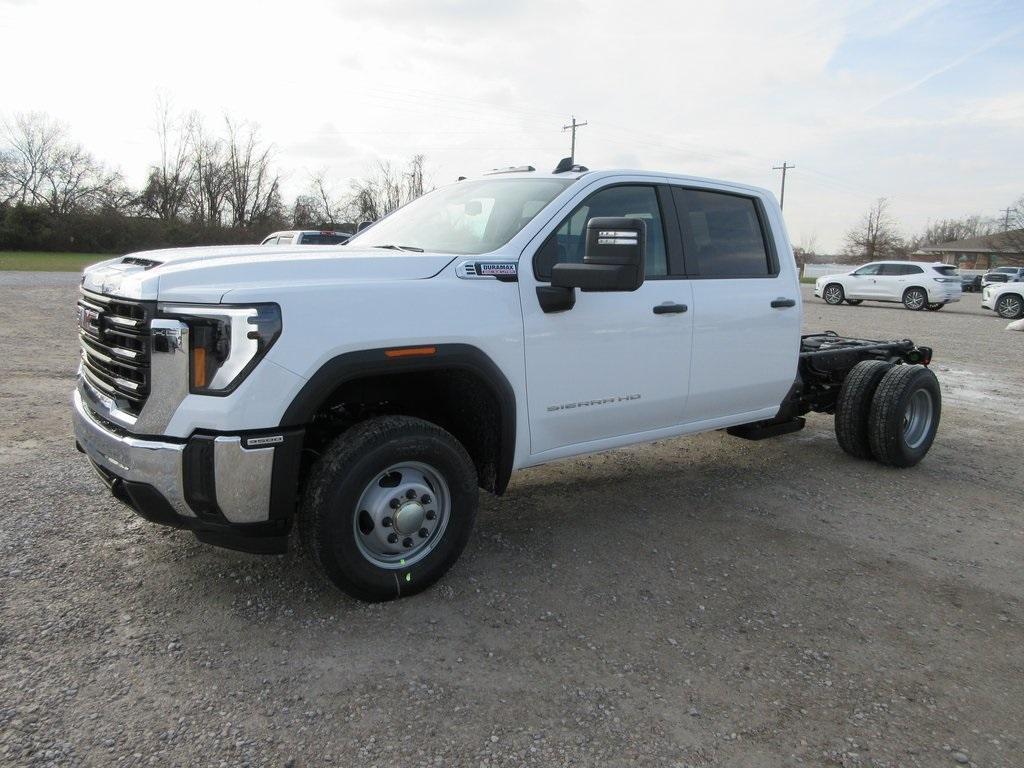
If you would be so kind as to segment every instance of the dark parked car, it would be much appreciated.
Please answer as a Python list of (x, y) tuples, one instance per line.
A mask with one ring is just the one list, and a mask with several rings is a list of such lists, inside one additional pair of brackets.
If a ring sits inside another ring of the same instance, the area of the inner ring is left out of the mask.
[(1024, 281), (1024, 267), (1000, 267), (989, 272), (984, 275), (982, 281), (983, 286), (993, 283), (1016, 282)]
[(961, 273), (961, 283), (963, 292), (980, 292), (982, 289), (982, 275), (973, 275)]

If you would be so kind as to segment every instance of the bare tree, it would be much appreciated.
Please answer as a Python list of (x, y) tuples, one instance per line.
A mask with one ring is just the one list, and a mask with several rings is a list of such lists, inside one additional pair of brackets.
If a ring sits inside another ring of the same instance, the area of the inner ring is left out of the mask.
[(879, 198), (876, 202), (862, 218), (859, 223), (849, 230), (846, 235), (846, 252), (852, 256), (861, 256), (869, 261), (899, 256), (906, 254), (906, 247), (897, 227), (888, 210), (888, 202), (886, 198)]
[(178, 219), (188, 192), (191, 170), (189, 139), (191, 132), (190, 125), (195, 116), (177, 117), (172, 114), (169, 103), (162, 99), (158, 101), (156, 129), (161, 157), (157, 165), (151, 167), (146, 187), (142, 194), (142, 204), (145, 209), (164, 221)]
[[(1024, 195), (1012, 205), (1006, 218), (998, 223), (998, 229), (1002, 231), (999, 237), (1002, 243), (1013, 251), (1024, 252)], [(1011, 263), (1024, 264), (1024, 259), (1016, 257), (1007, 257), (1006, 261)]]
[(415, 154), (410, 159), (406, 176), (406, 201), (410, 201), (416, 199), (424, 194), (424, 168), (425, 156), (422, 154)]
[(294, 227), (314, 227), (329, 226), (333, 228), (347, 219), (345, 215), (347, 203), (337, 198), (326, 179), (326, 174), (324, 170), (320, 170), (312, 176), (307, 191), (296, 198), (292, 216)]
[(54, 152), (53, 162), (47, 170), (41, 196), (51, 212), (59, 216), (65, 216), (76, 210), (94, 207), (105, 194), (121, 183), (120, 174), (108, 172), (97, 160), (80, 145), (63, 145)]
[(942, 219), (928, 225), (922, 233), (911, 240), (909, 246), (912, 251), (928, 245), (934, 245), (979, 237), (994, 234), (998, 229), (995, 221), (976, 214), (959, 218)]
[(378, 161), (373, 172), (368, 176), (351, 182), (351, 195), (347, 211), (350, 218), (355, 221), (375, 221), (423, 194), (426, 189), (426, 181), (424, 172), (425, 158), (421, 153), (411, 157), (404, 172), (396, 169), (392, 163), (387, 161)]
[(191, 172), (184, 207), (192, 222), (213, 225), (222, 225), (227, 202), (229, 182), (225, 141), (207, 134), (200, 119), (195, 118), (190, 125)]
[(17, 113), (12, 119), (3, 123), (3, 138), (7, 146), (0, 164), (0, 190), (4, 199), (14, 202), (36, 204), (45, 204), (44, 193), (47, 179), (53, 172), (58, 154), (66, 140), (66, 128), (42, 112)]
[(280, 213), (281, 204), (279, 176), (273, 172), (271, 167), (272, 147), (262, 145), (259, 140), (257, 127), (249, 124), (239, 124), (226, 117), (228, 135), (226, 164), (227, 182), (227, 201), (230, 208), (232, 223), (236, 226), (246, 226), (254, 222), (267, 220)]

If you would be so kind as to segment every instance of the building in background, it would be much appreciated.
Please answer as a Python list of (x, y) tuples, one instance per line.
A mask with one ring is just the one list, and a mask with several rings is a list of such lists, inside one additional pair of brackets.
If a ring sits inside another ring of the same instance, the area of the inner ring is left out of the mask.
[(913, 260), (930, 262), (939, 261), (965, 269), (986, 270), (1001, 266), (1024, 266), (1024, 229), (1016, 229), (997, 234), (925, 246), (914, 252), (911, 256)]

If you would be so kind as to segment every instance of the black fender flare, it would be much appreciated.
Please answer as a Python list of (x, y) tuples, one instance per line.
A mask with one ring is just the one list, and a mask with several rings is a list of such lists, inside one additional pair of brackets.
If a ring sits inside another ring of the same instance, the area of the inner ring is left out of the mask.
[[(309, 378), (289, 405), (280, 421), (280, 428), (306, 426), (321, 407), (338, 387), (347, 382), (370, 376), (389, 375), (433, 370), (458, 369), (473, 372), (487, 384), (499, 405), (500, 415), (500, 440), (495, 482), (495, 493), (500, 494), (505, 490), (511, 475), (515, 452), (517, 414), (515, 392), (505, 375), (489, 356), (477, 347), (468, 344), (449, 343), (409, 347), (365, 349), (342, 354), (328, 360)], [(411, 354), (425, 349), (433, 349), (430, 353)]]

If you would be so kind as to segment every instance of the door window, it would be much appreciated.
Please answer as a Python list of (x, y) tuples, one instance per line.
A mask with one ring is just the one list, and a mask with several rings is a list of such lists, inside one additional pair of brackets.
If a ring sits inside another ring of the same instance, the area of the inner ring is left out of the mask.
[(714, 278), (765, 277), (775, 274), (773, 268), (756, 204), (753, 199), (736, 195), (674, 187), (673, 195), (684, 238), (688, 271), (697, 276)]
[(910, 264), (883, 264), (879, 274), (890, 276), (904, 276), (914, 274), (919, 274), (923, 271), (919, 266)]
[(655, 188), (651, 186), (633, 185), (624, 185), (605, 188), (596, 192), (587, 198), (564, 219), (562, 223), (538, 251), (534, 260), (534, 271), (539, 280), (550, 280), (552, 266), (557, 263), (582, 263), (585, 249), (587, 221), (595, 217), (624, 217), (644, 220), (646, 224), (646, 278), (667, 276), (667, 262), (664, 232), (661, 213)]
[(878, 275), (882, 266), (879, 264), (869, 264), (851, 273), (856, 276), (869, 276)]

